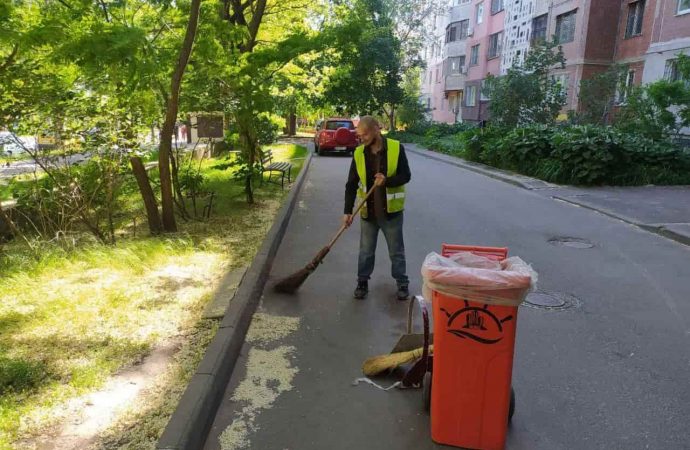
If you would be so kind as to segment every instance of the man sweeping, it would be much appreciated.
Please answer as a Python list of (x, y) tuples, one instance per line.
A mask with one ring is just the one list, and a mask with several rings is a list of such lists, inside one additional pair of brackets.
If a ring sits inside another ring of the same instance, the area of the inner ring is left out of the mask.
[(370, 188), (377, 186), (360, 212), (362, 217), (357, 279), (357, 286), (353, 294), (356, 299), (364, 299), (368, 292), (368, 282), (374, 269), (377, 238), (381, 230), (387, 242), (392, 268), (392, 275), (397, 284), (397, 300), (408, 300), (409, 293), (403, 234), (403, 213), (405, 202), (405, 186), (411, 179), (410, 170), (403, 146), (398, 141), (383, 138), (378, 122), (372, 116), (364, 116), (359, 121), (357, 133), (363, 143), (355, 150), (346, 185), (343, 223), (347, 228), (352, 224), (352, 212), (356, 197), (363, 199)]

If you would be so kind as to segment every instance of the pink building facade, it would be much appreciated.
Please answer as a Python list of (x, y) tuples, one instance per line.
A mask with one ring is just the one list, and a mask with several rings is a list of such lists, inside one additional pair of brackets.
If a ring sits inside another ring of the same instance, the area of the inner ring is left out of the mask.
[[(623, 104), (628, 87), (651, 82), (664, 78), (674, 80), (680, 77), (674, 63), (679, 53), (690, 54), (690, 0), (452, 0), (448, 13), (434, 25), (439, 37), (434, 58), (427, 58), (426, 83), (433, 74), (434, 83), (428, 86), (427, 101), (432, 110), (431, 119), (450, 123), (460, 121), (479, 123), (489, 119), (489, 99), (481, 89), (487, 75), (504, 75), (508, 68), (523, 61), (525, 55), (536, 41), (554, 39), (561, 44), (566, 60), (566, 68), (553, 68), (552, 77), (566, 89), (567, 99), (563, 113), (579, 109), (579, 88), (581, 81), (604, 71), (616, 63), (626, 66), (618, 101)], [(453, 26), (458, 27), (455, 37), (462, 36), (462, 46), (448, 37)]]

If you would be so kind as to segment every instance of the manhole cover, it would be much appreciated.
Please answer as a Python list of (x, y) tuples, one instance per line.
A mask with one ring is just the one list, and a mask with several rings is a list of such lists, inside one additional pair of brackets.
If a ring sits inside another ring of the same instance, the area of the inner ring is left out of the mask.
[(551, 245), (562, 246), (573, 248), (584, 249), (595, 247), (593, 243), (585, 239), (572, 237), (556, 237), (548, 240)]
[(571, 295), (562, 293), (542, 291), (537, 291), (529, 294), (525, 300), (524, 305), (531, 308), (547, 310), (562, 310), (577, 307), (580, 305), (580, 301), (575, 297)]

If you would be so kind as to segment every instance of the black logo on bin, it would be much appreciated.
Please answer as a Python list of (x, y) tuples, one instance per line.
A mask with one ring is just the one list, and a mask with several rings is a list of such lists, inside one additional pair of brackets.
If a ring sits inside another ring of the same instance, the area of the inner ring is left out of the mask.
[(504, 318), (500, 319), (489, 310), (489, 304), (482, 307), (470, 306), (469, 302), (465, 300), (465, 307), (452, 313), (449, 312), (443, 308), (440, 309), (448, 316), (447, 331), (448, 332), (462, 339), (470, 339), (483, 344), (494, 344), (500, 342), (503, 338), (503, 323), (512, 320), (513, 316), (509, 315)]

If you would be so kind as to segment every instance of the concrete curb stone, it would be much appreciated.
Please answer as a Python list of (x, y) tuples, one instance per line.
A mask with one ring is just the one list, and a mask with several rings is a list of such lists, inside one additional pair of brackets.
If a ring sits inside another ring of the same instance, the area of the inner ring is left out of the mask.
[(211, 427), (228, 381), (233, 371), (253, 315), (260, 301), (275, 256), (286, 230), (311, 162), (312, 152), (308, 150), (308, 155), (301, 171), (285, 203), (279, 212), (267, 236), (249, 268), (247, 270), (228, 308), (217, 332), (207, 349), (204, 356), (186, 389), (156, 446), (156, 450), (197, 450), (203, 448), (208, 431)]
[[(556, 189), (562, 186), (536, 179), (493, 168), (482, 164), (468, 162), (459, 158), (434, 152), (429, 150), (418, 148), (415, 144), (405, 143), (406, 148), (411, 152), (427, 158), (443, 162), (481, 174), (516, 186), (528, 190)], [(551, 198), (589, 209), (630, 224), (647, 231), (686, 245), (690, 245), (690, 228), (672, 224), (647, 224), (635, 219), (587, 201), (552, 194)]]

